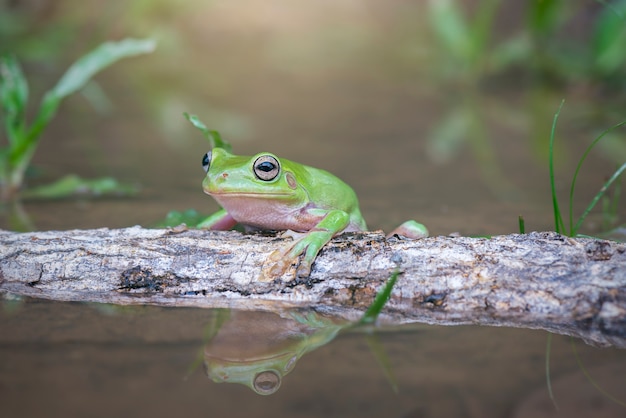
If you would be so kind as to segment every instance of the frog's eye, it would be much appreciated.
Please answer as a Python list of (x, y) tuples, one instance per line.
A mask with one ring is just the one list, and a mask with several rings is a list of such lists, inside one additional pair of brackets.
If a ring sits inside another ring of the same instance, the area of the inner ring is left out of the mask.
[(204, 155), (202, 161), (202, 166), (205, 172), (208, 172), (210, 166), (212, 154), (210, 150), (209, 152)]
[(264, 181), (270, 181), (274, 179), (279, 175), (280, 171), (280, 165), (277, 159), (270, 155), (265, 155), (257, 158), (254, 163), (254, 172), (257, 178)]
[(253, 387), (255, 392), (261, 395), (270, 395), (274, 393), (279, 389), (281, 382), (281, 377), (273, 371), (269, 370), (267, 371), (263, 371), (257, 374), (254, 378), (253, 383)]

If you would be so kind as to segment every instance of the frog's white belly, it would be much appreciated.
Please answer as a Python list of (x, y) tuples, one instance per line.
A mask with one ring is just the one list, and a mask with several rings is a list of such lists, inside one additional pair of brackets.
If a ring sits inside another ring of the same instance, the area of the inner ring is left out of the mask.
[[(238, 223), (268, 230), (290, 230), (300, 232), (308, 232), (323, 220), (326, 214), (323, 210), (315, 210), (316, 206), (309, 204), (290, 205), (280, 200), (261, 199), (248, 195), (229, 195), (210, 194)], [(352, 220), (342, 232), (349, 232), (360, 231), (365, 228), (358, 222)]]
[(298, 205), (291, 206), (279, 201), (275, 201), (268, 199), (260, 199), (247, 196), (240, 196), (211, 194), (215, 199), (238, 223), (253, 226), (261, 229), (276, 230), (291, 230), (301, 232), (308, 231), (313, 228), (323, 219), (323, 216), (317, 216), (306, 211), (306, 206)]

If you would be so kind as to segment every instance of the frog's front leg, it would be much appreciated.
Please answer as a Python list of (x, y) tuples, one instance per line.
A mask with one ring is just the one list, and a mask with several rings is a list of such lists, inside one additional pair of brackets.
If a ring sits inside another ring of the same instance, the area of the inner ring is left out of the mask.
[(222, 209), (209, 216), (201, 222), (196, 226), (197, 228), (213, 230), (226, 231), (231, 229), (238, 223), (232, 217), (225, 209)]
[(332, 210), (327, 212), (323, 219), (313, 228), (306, 233), (301, 237), (296, 239), (294, 243), (282, 250), (275, 251), (269, 256), (263, 269), (263, 273), (262, 280), (272, 280), (283, 275), (291, 265), (297, 261), (298, 257), (303, 256), (296, 270), (296, 277), (307, 277), (310, 273), (311, 267), (321, 248), (331, 240), (333, 236), (342, 231), (348, 226), (350, 219), (349, 214), (340, 210)]

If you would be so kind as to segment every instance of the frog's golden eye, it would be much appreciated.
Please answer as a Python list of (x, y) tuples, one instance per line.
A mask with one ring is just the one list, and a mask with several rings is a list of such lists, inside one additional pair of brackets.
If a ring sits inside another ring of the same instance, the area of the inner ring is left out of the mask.
[(210, 150), (209, 152), (204, 155), (202, 161), (202, 166), (205, 172), (208, 172), (211, 162), (212, 154)]
[(280, 165), (277, 159), (270, 155), (263, 155), (256, 159), (253, 166), (256, 177), (261, 180), (266, 181), (270, 181), (275, 179), (279, 175), (280, 171)]

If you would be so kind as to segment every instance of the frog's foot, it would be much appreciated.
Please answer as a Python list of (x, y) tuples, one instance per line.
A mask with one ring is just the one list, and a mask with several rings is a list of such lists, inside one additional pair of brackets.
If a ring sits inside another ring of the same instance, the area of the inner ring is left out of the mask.
[(423, 238), (428, 237), (429, 233), (427, 229), (424, 225), (413, 220), (410, 220), (405, 222), (399, 226), (387, 235), (387, 238), (391, 237), (396, 235), (412, 239), (419, 239)]
[(298, 277), (307, 277), (310, 275), (311, 267), (311, 262), (306, 259), (306, 255), (294, 254), (293, 246), (288, 248), (285, 250), (277, 250), (271, 253), (264, 265), (262, 269), (262, 274), (259, 280), (262, 281), (271, 281), (285, 276), (292, 267), (295, 267), (295, 276), (284, 279), (287, 281), (291, 281)]
[(285, 250), (274, 250), (268, 257), (263, 266), (260, 281), (271, 281), (285, 275), (290, 267), (298, 260), (298, 259), (288, 258)]
[(290, 281), (298, 277), (308, 277), (311, 271), (311, 267), (321, 248), (332, 238), (333, 234), (331, 231), (316, 229), (304, 234), (296, 234), (301, 236), (290, 245), (283, 249), (272, 252), (264, 264), (260, 281), (271, 281), (285, 275), (291, 267), (295, 266), (295, 276), (288, 279)]
[[(295, 243), (280, 250), (276, 250), (271, 253), (266, 260), (262, 269), (261, 281), (271, 281), (285, 275), (291, 266), (298, 263), (299, 254), (291, 254), (292, 250), (296, 243)], [(283, 239), (291, 239), (295, 241), (298, 241), (308, 234), (290, 230), (286, 230), (277, 235)]]

